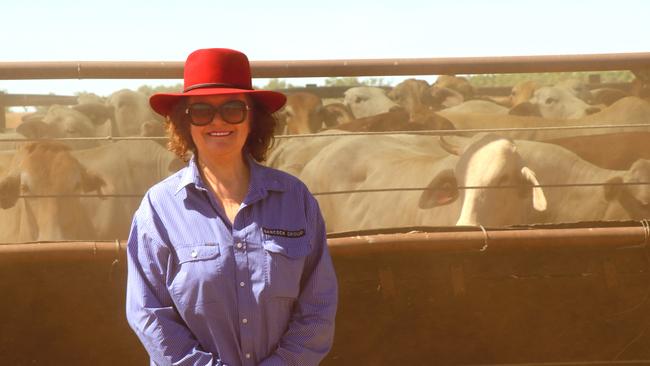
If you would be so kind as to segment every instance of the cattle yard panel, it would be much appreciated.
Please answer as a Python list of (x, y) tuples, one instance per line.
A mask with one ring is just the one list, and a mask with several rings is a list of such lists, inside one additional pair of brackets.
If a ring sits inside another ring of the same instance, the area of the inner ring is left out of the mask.
[[(340, 285), (340, 301), (334, 347), (322, 365), (428, 365), (431, 360), (438, 365), (508, 364), (537, 362), (585, 365), (619, 361), (650, 360), (650, 335), (645, 332), (650, 323), (648, 242), (650, 235), (647, 224), (627, 222), (596, 229), (590, 227), (550, 226), (539, 229), (543, 236), (524, 228), (499, 229), (455, 228), (446, 232), (390, 233), (332, 238), (328, 240)], [(0, 335), (0, 353), (7, 364), (137, 365), (146, 363), (146, 355), (123, 316), (126, 269), (125, 242), (116, 241), (18, 244), (0, 246), (0, 276), (14, 280), (0, 282), (0, 290), (11, 300), (0, 305), (5, 318)], [(542, 245), (543, 237), (552, 238), (550, 247)], [(41, 305), (45, 298), (48, 304), (46, 312)]]

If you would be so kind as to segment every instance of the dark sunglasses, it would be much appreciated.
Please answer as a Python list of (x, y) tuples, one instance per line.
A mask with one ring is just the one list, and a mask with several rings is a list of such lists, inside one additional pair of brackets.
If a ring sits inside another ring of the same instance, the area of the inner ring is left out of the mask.
[(230, 124), (238, 124), (242, 122), (246, 119), (247, 112), (251, 109), (245, 102), (239, 100), (235, 100), (224, 103), (218, 106), (214, 106), (210, 104), (201, 102), (191, 104), (186, 108), (185, 113), (190, 117), (190, 121), (193, 125), (202, 126), (210, 124), (218, 112), (222, 120)]

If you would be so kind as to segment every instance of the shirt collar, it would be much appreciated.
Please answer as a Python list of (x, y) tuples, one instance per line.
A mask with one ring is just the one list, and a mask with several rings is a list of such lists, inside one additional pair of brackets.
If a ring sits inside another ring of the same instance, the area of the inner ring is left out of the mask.
[[(268, 191), (285, 191), (286, 188), (274, 173), (274, 170), (264, 166), (255, 161), (250, 154), (246, 154), (246, 158), (249, 166), (251, 179), (249, 192), (250, 198), (246, 197), (245, 201), (251, 203), (266, 196)], [(199, 172), (196, 156), (192, 156), (187, 167), (181, 171), (180, 180), (175, 193), (177, 193), (184, 188), (191, 184), (200, 189), (208, 189)]]

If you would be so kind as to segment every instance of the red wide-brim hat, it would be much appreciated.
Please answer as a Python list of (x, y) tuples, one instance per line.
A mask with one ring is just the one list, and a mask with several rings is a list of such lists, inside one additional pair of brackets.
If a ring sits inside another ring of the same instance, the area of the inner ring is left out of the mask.
[(184, 66), (184, 90), (179, 93), (157, 93), (151, 96), (149, 100), (151, 108), (160, 115), (169, 116), (175, 104), (183, 98), (191, 96), (242, 94), (247, 94), (260, 106), (271, 114), (281, 108), (286, 103), (286, 96), (279, 92), (264, 90), (253, 90), (249, 60), (246, 55), (238, 51), (222, 48), (211, 48), (209, 49), (200, 49), (193, 52), (188, 56)]

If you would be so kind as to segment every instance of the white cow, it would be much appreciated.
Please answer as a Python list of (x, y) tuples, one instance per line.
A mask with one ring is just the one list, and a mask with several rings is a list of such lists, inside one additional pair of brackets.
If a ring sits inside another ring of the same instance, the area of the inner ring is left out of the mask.
[[(636, 185), (636, 183), (650, 182), (650, 160), (638, 159), (628, 170), (616, 170), (604, 169), (585, 161), (573, 152), (557, 145), (532, 141), (516, 140), (512, 143), (525, 165), (535, 172), (536, 179), (543, 188), (547, 203), (547, 210), (529, 210), (525, 215), (526, 219), (524, 223), (566, 223), (586, 221), (643, 219), (649, 217), (650, 189), (649, 185)], [(499, 202), (491, 206), (495, 213), (501, 210)], [(461, 146), (472, 142), (472, 140), (465, 140), (459, 144)], [(615, 185), (621, 183), (633, 183), (634, 185)], [(606, 184), (592, 186), (595, 183)], [(543, 187), (549, 185), (557, 187)], [(517, 221), (514, 217), (513, 223)]]
[(399, 105), (388, 97), (384, 89), (377, 87), (360, 86), (347, 89), (344, 93), (344, 104), (349, 107), (355, 118), (361, 118), (387, 112), (394, 108), (399, 107)]
[(163, 120), (149, 107), (148, 97), (144, 94), (140, 92), (127, 89), (122, 89), (111, 94), (108, 99), (107, 103), (114, 111), (115, 124), (114, 125), (115, 130), (111, 132), (113, 136), (136, 136), (141, 134), (141, 125), (146, 122), (157, 122), (162, 126)]
[(541, 87), (536, 90), (528, 102), (538, 109), (541, 116), (545, 118), (554, 119), (579, 119), (594, 113), (599, 112), (601, 108), (588, 104), (570, 92), (566, 88), (554, 87)]
[[(328, 226), (328, 231), (343, 231), (426, 225), (477, 225), (496, 226), (518, 222), (525, 219), (528, 206), (543, 210), (545, 206), (543, 192), (538, 189), (526, 188), (535, 183), (533, 171), (524, 167), (510, 141), (492, 136), (478, 138), (472, 145), (462, 151), (460, 158), (450, 155), (438, 146), (434, 136), (397, 135), (392, 136), (355, 136), (338, 139), (320, 150), (318, 154), (310, 160), (301, 172), (300, 177), (317, 196)], [(323, 194), (337, 191), (397, 188), (419, 188), (428, 186), (429, 190), (424, 192), (416, 190), (362, 193)], [(459, 191), (456, 186), (480, 186), (489, 184), (512, 185), (519, 187), (502, 190), (475, 190), (471, 192)], [(501, 210), (492, 209), (498, 204)], [(350, 156), (362, 157), (353, 160)]]

